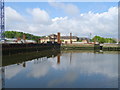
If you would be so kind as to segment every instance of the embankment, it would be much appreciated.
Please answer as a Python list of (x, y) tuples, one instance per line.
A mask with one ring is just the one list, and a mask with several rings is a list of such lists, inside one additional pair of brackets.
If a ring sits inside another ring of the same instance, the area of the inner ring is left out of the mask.
[(104, 45), (98, 44), (65, 44), (61, 46), (61, 50), (64, 50), (62, 49), (67, 50), (97, 50), (110, 51), (120, 51), (120, 45), (118, 44), (102, 44)]
[(56, 50), (60, 49), (60, 44), (56, 43), (52, 44), (53, 43), (49, 43), (47, 44), (2, 44), (2, 54), (5, 55), (9, 55), (19, 53), (31, 52), (35, 51), (39, 52), (37, 51), (51, 50)]

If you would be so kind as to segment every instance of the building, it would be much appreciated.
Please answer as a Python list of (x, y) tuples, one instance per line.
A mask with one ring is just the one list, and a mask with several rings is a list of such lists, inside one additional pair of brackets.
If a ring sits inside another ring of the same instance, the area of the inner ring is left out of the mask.
[[(45, 37), (41, 38), (40, 39), (41, 44), (42, 43), (53, 42), (57, 42), (57, 35), (56, 34), (52, 34)], [(68, 36), (61, 36), (60, 39), (61, 43), (70, 43), (71, 39), (73, 41), (71, 42), (76, 42), (80, 39), (76, 36), (70, 36), (72, 37)]]
[[(70, 43), (70, 36), (61, 36), (60, 38), (63, 44), (64, 43)], [(80, 39), (76, 36), (71, 36), (71, 37), (72, 42), (76, 42)]]
[(55, 34), (51, 34), (51, 35), (43, 37), (44, 38), (40, 38), (40, 43), (46, 43), (52, 41), (52, 42), (56, 42), (57, 40), (57, 35)]
[(79, 41), (81, 41), (83, 43), (90, 43), (90, 39), (85, 37), (81, 37), (80, 39), (79, 37)]

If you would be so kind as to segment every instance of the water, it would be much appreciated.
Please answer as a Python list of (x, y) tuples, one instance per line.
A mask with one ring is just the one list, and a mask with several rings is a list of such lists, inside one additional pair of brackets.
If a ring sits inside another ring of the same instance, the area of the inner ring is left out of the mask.
[(10, 56), (7, 56), (3, 57), (3, 58), (5, 62), (3, 62), (5, 72), (4, 83), (5, 83), (4, 87), (7, 88), (118, 88), (118, 53), (116, 52), (110, 52), (96, 53), (92, 51), (64, 51), (58, 52), (48, 51), (48, 53), (47, 54), (43, 53), (44, 55), (36, 53), (14, 55)]

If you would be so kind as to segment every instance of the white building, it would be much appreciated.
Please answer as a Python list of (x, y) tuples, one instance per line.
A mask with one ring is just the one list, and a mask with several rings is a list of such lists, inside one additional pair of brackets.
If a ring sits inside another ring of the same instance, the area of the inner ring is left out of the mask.
[(1, 42), (4, 43), (36, 43), (36, 41), (32, 40), (27, 40), (19, 39), (19, 40), (15, 38), (5, 38), (5, 40)]

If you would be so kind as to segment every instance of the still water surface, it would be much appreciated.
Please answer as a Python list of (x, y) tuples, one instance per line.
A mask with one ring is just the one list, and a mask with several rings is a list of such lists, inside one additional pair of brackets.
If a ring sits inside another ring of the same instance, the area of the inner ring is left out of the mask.
[[(118, 86), (118, 53), (116, 52), (110, 52), (96, 53), (92, 51), (61, 51), (60, 53), (56, 53), (56, 55), (52, 52), (50, 50), (50, 57), (49, 57), (46, 55), (35, 59), (23, 61), (24, 62), (18, 62), (15, 64), (9, 64), (4, 67), (5, 69), (5, 87), (8, 88), (117, 88)], [(11, 58), (12, 60), (12, 56), (9, 56), (7, 59), (10, 63), (9, 59)], [(15, 60), (19, 60), (21, 58), (17, 57), (16, 58), (18, 58)]]

